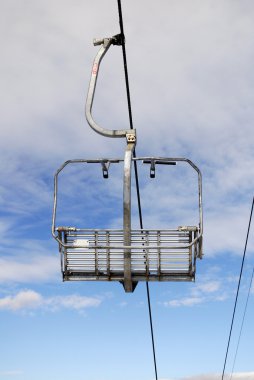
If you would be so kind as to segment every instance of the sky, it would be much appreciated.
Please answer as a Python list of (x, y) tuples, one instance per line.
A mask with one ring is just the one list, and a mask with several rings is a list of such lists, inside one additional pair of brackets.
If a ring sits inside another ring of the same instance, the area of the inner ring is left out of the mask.
[[(65, 160), (77, 158), (124, 157), (125, 141), (104, 138), (90, 129), (85, 120), (84, 107), (93, 59), (98, 49), (92, 45), (93, 38), (109, 37), (119, 33), (117, 1), (82, 0), (2, 0), (0, 18), (1, 59), (0, 200), (0, 337), (0, 380), (85, 380), (151, 380), (155, 379), (145, 283), (139, 283), (134, 293), (126, 294), (118, 282), (62, 282), (57, 244), (51, 236), (54, 173)], [(252, 0), (122, 0), (124, 24), (134, 126), (137, 131), (136, 156), (187, 157), (197, 164), (203, 175), (204, 227), (204, 259), (197, 262), (196, 283), (151, 283), (150, 289), (158, 373), (159, 380), (217, 380), (221, 377), (253, 195), (254, 91), (253, 59), (254, 55), (254, 5)], [(112, 166), (109, 180), (103, 180), (98, 166), (66, 171), (62, 178), (58, 220), (84, 227), (121, 227), (122, 167), (116, 168)], [(192, 175), (177, 168), (158, 168), (155, 181), (150, 181), (148, 166), (139, 175), (144, 228), (171, 228), (190, 223), (197, 217), (195, 209), (196, 186)], [(100, 71), (94, 105), (94, 117), (103, 128), (128, 129), (128, 118), (121, 47), (111, 47), (105, 58)], [(252, 320), (254, 309), (254, 289), (252, 285), (246, 314), (234, 367), (233, 380), (249, 380), (254, 378), (253, 350), (254, 332)], [(247, 295), (254, 263), (253, 225), (251, 227), (225, 378), (230, 379)], [(137, 225), (137, 204), (133, 190), (133, 223)]]

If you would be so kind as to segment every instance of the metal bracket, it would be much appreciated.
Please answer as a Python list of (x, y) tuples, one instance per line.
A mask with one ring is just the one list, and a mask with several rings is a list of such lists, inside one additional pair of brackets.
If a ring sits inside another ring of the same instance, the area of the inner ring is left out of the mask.
[(156, 159), (152, 159), (150, 160), (143, 160), (143, 163), (146, 164), (150, 164), (150, 178), (155, 178), (155, 168), (156, 164), (169, 165), (176, 165), (176, 162), (172, 161), (160, 160)]
[(103, 175), (104, 176), (102, 177), (107, 179), (108, 177), (108, 171), (110, 164), (110, 162), (108, 161), (101, 161)]
[(199, 229), (195, 226), (179, 226), (178, 229), (178, 231), (182, 231), (193, 232), (197, 232), (198, 230)]
[(127, 135), (130, 134), (134, 140), (137, 133), (135, 129), (123, 130), (111, 130), (100, 127), (94, 120), (92, 116), (92, 109), (97, 79), (100, 65), (101, 61), (111, 45), (122, 45), (124, 42), (124, 37), (121, 33), (110, 38), (96, 39), (94, 41), (95, 46), (102, 45), (96, 56), (94, 60), (92, 69), (90, 82), (86, 102), (85, 109), (85, 113), (87, 121), (91, 128), (96, 132), (106, 137), (119, 138), (126, 137), (128, 140)]
[(106, 48), (109, 43), (115, 45), (119, 45), (117, 46), (123, 45), (124, 41), (124, 36), (122, 34), (118, 34), (110, 38), (94, 39), (93, 42), (94, 46), (102, 45)]
[(134, 144), (135, 146), (136, 142), (136, 137), (135, 130), (131, 130), (131, 132), (130, 133), (126, 133), (126, 138), (127, 144), (130, 143)]

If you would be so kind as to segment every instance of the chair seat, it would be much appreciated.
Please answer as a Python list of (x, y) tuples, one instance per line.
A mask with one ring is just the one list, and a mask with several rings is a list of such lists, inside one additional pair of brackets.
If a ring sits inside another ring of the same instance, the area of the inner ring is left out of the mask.
[(196, 257), (200, 257), (201, 253), (201, 240), (197, 236), (197, 227), (187, 227), (169, 230), (131, 230), (131, 246), (124, 246), (124, 230), (96, 230), (78, 229), (71, 227), (58, 227), (59, 237), (65, 246), (60, 245), (60, 250), (63, 256), (62, 265), (63, 278), (65, 281), (78, 280), (124, 281), (124, 258), (127, 252), (131, 258), (131, 273), (132, 281), (190, 281), (194, 280), (195, 274), (195, 267)]

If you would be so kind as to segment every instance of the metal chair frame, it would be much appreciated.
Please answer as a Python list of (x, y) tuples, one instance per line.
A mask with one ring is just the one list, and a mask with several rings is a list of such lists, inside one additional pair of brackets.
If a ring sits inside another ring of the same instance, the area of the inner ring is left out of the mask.
[[(202, 208), (202, 179), (200, 170), (193, 162), (185, 158), (143, 157), (139, 158), (133, 157), (136, 143), (136, 129), (116, 130), (111, 130), (103, 128), (96, 123), (92, 115), (92, 109), (97, 80), (100, 66), (102, 60), (111, 45), (123, 45), (123, 35), (117, 35), (110, 38), (94, 40), (94, 46), (101, 45), (94, 59), (86, 102), (85, 111), (87, 122), (94, 131), (106, 137), (117, 138), (126, 138), (127, 144), (124, 159), (97, 159), (93, 160), (79, 159), (66, 161), (56, 172), (54, 182), (54, 203), (52, 223), (52, 234), (59, 244), (59, 249), (61, 253), (63, 280), (116, 280), (122, 282), (126, 292), (133, 292), (138, 281), (149, 281), (153, 280), (164, 281), (186, 281), (195, 279), (195, 272), (196, 258), (202, 258), (203, 213)], [(198, 174), (198, 195), (199, 222), (197, 226), (183, 226), (176, 229), (158, 230), (149, 230), (145, 229), (131, 230), (131, 175), (132, 161), (140, 161), (151, 164), (149, 177), (154, 178), (156, 164), (174, 165), (178, 162), (185, 162), (193, 168)], [(108, 168), (110, 164), (124, 162), (123, 191), (123, 229), (117, 230), (106, 230), (98, 229), (92, 230), (73, 227), (56, 227), (56, 220), (58, 185), (58, 175), (68, 164), (83, 163), (98, 163), (102, 164), (103, 177), (108, 178)]]
[[(126, 292), (132, 292), (137, 282), (142, 280), (147, 281), (153, 280), (164, 281), (193, 281), (195, 277), (196, 258), (202, 258), (203, 213), (202, 208), (202, 181), (201, 172), (193, 162), (185, 158), (144, 157), (134, 158), (128, 154), (124, 159), (97, 159), (93, 160), (79, 159), (66, 161), (56, 172), (54, 183), (54, 202), (52, 226), (52, 234), (59, 244), (59, 250), (63, 256), (62, 265), (63, 280), (117, 280), (122, 282)], [(131, 169), (133, 161), (151, 162), (151, 168), (155, 169), (155, 165), (161, 163), (171, 163), (184, 162), (191, 166), (198, 174), (198, 199), (199, 221), (197, 226), (182, 226), (175, 229), (153, 230), (146, 229), (132, 230), (131, 225)], [(100, 163), (105, 177), (105, 166), (114, 163), (124, 162), (123, 209), (123, 229), (86, 229), (62, 226), (56, 228), (57, 197), (58, 193), (58, 176), (67, 165), (78, 163)]]

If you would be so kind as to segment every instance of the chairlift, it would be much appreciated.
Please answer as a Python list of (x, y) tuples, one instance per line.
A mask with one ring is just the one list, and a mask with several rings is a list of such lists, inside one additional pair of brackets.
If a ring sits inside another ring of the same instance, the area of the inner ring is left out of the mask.
[[(97, 78), (101, 61), (107, 51), (111, 45), (122, 45), (121, 35), (94, 41), (94, 45), (101, 45), (93, 64), (90, 83), (85, 108), (86, 118), (90, 127), (100, 134), (106, 137), (119, 138), (125, 137), (127, 144), (124, 158), (84, 159), (67, 160), (57, 171), (54, 178), (54, 201), (52, 225), (52, 234), (58, 243), (61, 260), (61, 268), (64, 281), (118, 281), (122, 283), (126, 292), (133, 292), (139, 281), (194, 281), (196, 269), (196, 258), (202, 258), (203, 217), (202, 206), (202, 179), (200, 170), (191, 160), (184, 158), (152, 157), (134, 157), (134, 151), (136, 143), (136, 133), (135, 129), (125, 130), (112, 130), (104, 129), (95, 122), (92, 116), (92, 108)], [(131, 218), (131, 181), (132, 165), (135, 161), (150, 165), (150, 178), (155, 178), (157, 164), (170, 166), (182, 162), (188, 165), (197, 174), (198, 190), (198, 220), (195, 226), (181, 226), (171, 229), (132, 229)], [(58, 177), (67, 166), (83, 163), (101, 165), (103, 178), (109, 180), (109, 165), (123, 163), (124, 168), (123, 179), (123, 224), (121, 229), (89, 229), (72, 226), (56, 226), (58, 191)]]

